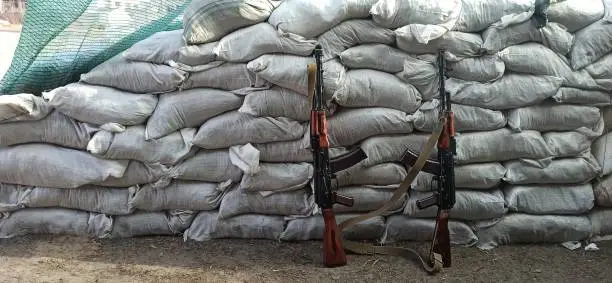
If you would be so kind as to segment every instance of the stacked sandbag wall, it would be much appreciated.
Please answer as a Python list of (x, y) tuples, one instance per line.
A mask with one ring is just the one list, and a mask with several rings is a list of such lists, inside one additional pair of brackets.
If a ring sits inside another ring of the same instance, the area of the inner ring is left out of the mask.
[[(289, 241), (320, 239), (324, 226), (309, 183), (314, 173), (309, 138), (310, 101), (307, 96), (306, 64), (314, 62), (311, 53), (317, 43), (323, 45), (323, 78), (332, 156), (338, 156), (353, 147), (361, 147), (369, 157), (353, 167), (337, 173), (338, 192), (356, 198), (354, 207), (334, 206), (339, 221), (374, 210), (389, 200), (411, 167), (400, 162), (405, 149), (418, 153), (436, 125), (439, 104), (437, 50), (444, 47), (449, 69), (445, 85), (453, 103), (457, 128), (456, 203), (449, 216), (452, 243), (488, 249), (502, 244), (581, 240), (612, 231), (605, 209), (610, 172), (608, 135), (611, 123), (612, 25), (607, 3), (593, 0), (589, 8), (573, 0), (550, 4), (547, 23), (543, 27), (534, 0), (485, 1), (481, 0), (409, 1), (377, 0), (332, 0), (314, 3), (307, 0), (233, 0), (211, 10), (210, 0), (193, 1), (184, 16), (184, 29), (157, 33), (81, 76), (78, 82), (46, 92), (42, 98), (26, 94), (1, 97), (0, 106), (7, 108), (0, 125), (0, 155), (1, 211), (0, 236), (7, 237), (33, 233), (67, 233), (105, 237), (184, 234), (185, 239), (200, 241), (221, 238), (259, 238)], [(415, 201), (428, 195), (437, 185), (433, 175), (421, 171), (408, 195), (404, 195), (387, 213), (346, 229), (346, 238), (387, 242), (431, 239), (436, 207), (419, 210)], [(31, 223), (20, 228), (14, 223)]]

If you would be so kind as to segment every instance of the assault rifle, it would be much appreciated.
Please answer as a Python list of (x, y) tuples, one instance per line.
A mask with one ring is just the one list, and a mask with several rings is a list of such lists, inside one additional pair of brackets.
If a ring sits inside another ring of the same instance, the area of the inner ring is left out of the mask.
[[(445, 91), (445, 67), (444, 50), (440, 50), (438, 58), (440, 102), (439, 122), (419, 155), (408, 149), (404, 154), (401, 162), (410, 168), (407, 175), (389, 201), (377, 210), (349, 219), (337, 225), (332, 209), (335, 203), (349, 206), (353, 206), (353, 199), (333, 192), (331, 180), (335, 178), (334, 173), (349, 168), (367, 157), (365, 153), (359, 148), (335, 160), (329, 160), (329, 144), (327, 136), (327, 125), (325, 112), (323, 108), (323, 88), (321, 59), (322, 53), (321, 45), (317, 45), (314, 50), (315, 64), (308, 65), (308, 89), (313, 101), (311, 117), (311, 145), (313, 154), (315, 173), (313, 180), (317, 205), (321, 208), (325, 223), (323, 239), (324, 247), (324, 263), (328, 268), (347, 264), (344, 249), (357, 254), (383, 254), (407, 257), (416, 255), (425, 269), (431, 274), (451, 265), (450, 237), (448, 226), (448, 215), (455, 203), (454, 155), (456, 155), (454, 115), (451, 109), (450, 94)], [(342, 239), (342, 229), (389, 211), (394, 205), (410, 189), (413, 182), (421, 170), (437, 175), (438, 189), (433, 195), (416, 202), (420, 210), (434, 205), (438, 206), (438, 211), (432, 246), (430, 250), (428, 260), (423, 259), (420, 253), (410, 248), (378, 246)], [(437, 144), (438, 160), (426, 159)]]
[[(438, 160), (427, 160), (424, 165), (422, 170), (427, 173), (434, 174), (437, 182), (437, 191), (430, 196), (424, 199), (419, 200), (415, 203), (419, 209), (424, 209), (436, 205), (438, 210), (432, 245), (430, 252), (430, 261), (437, 257), (441, 257), (443, 267), (451, 267), (451, 261), (450, 238), (448, 224), (449, 210), (452, 209), (455, 203), (455, 190), (454, 157), (456, 154), (456, 148), (454, 118), (454, 113), (452, 112), (450, 94), (445, 90), (446, 68), (446, 64), (444, 56), (444, 51), (440, 50), (438, 55), (437, 62), (440, 82), (439, 91), (440, 111), (438, 115), (443, 124), (442, 132), (438, 140), (437, 147)], [(406, 166), (414, 166), (419, 156), (409, 149), (405, 151), (401, 162)]]
[[(454, 128), (454, 116), (451, 110), (451, 101), (449, 95), (445, 90), (444, 82), (446, 69), (443, 50), (440, 50), (438, 58), (439, 75), (440, 106), (439, 121), (418, 156), (413, 152), (409, 150), (405, 152), (401, 161), (409, 168), (407, 175), (400, 185), (394, 192), (390, 200), (377, 210), (347, 220), (337, 225), (340, 231), (350, 226), (365, 220), (385, 213), (391, 209), (397, 201), (401, 200), (404, 194), (409, 191), (413, 182), (421, 170), (434, 174), (438, 177), (438, 189), (432, 196), (418, 201), (417, 205), (421, 210), (434, 205), (438, 205), (438, 212), (432, 247), (426, 260), (417, 250), (401, 247), (377, 246), (343, 239), (344, 248), (357, 254), (382, 254), (406, 257), (416, 257), (420, 262), (425, 270), (431, 274), (439, 272), (444, 267), (449, 267), (451, 263), (450, 244), (450, 237), (448, 227), (448, 213), (455, 203), (454, 159), (455, 151)], [(438, 155), (438, 160), (428, 160), (428, 156), (437, 145)]]
[(342, 244), (341, 233), (337, 226), (332, 208), (335, 203), (351, 207), (354, 199), (334, 192), (337, 182), (332, 187), (332, 179), (335, 179), (335, 173), (353, 166), (368, 157), (364, 151), (359, 147), (342, 156), (330, 160), (329, 153), (329, 144), (326, 114), (323, 101), (323, 70), (321, 61), (322, 53), (322, 45), (317, 45), (314, 50), (315, 64), (307, 65), (308, 75), (308, 86), (309, 96), (312, 96), (312, 107), (310, 125), (310, 137), (314, 166), (313, 183), (314, 187), (315, 201), (322, 211), (325, 225), (323, 239), (323, 253), (324, 265), (328, 267), (342, 266), (346, 264), (346, 255)]

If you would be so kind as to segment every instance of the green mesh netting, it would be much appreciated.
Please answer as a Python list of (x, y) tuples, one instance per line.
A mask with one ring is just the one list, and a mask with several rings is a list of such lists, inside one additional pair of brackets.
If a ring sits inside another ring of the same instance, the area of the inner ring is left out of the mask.
[(28, 0), (21, 36), (10, 67), (0, 84), (0, 94), (11, 94), (25, 92), (34, 94), (78, 81), (80, 74), (87, 72), (99, 64), (130, 47), (134, 43), (144, 39), (159, 31), (182, 29), (182, 13), (191, 0)]

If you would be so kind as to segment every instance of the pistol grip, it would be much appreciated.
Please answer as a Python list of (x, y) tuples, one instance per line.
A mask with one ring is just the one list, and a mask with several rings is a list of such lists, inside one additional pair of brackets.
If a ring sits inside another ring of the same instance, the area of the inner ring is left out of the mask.
[(323, 212), (324, 224), (325, 224), (323, 240), (324, 265), (327, 267), (336, 267), (346, 265), (346, 256), (341, 240), (334, 214), (333, 215), (332, 209), (324, 209)]
[(416, 204), (419, 209), (425, 209), (438, 203), (438, 195), (436, 194), (433, 195), (416, 201)]
[(338, 203), (343, 205), (345, 206), (352, 207), (354, 204), (354, 199), (350, 197), (339, 194), (335, 192), (333, 192), (332, 195), (332, 199), (334, 203)]

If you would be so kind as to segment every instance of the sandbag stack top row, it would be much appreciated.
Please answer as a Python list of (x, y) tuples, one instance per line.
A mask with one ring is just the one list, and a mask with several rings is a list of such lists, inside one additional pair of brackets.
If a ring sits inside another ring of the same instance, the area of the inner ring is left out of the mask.
[[(418, 153), (437, 121), (438, 85), (436, 53), (443, 46), (450, 68), (446, 86), (453, 99), (458, 131), (457, 204), (451, 213), (454, 244), (474, 245), (481, 237), (481, 248), (519, 241), (561, 241), (586, 238), (596, 233), (584, 213), (592, 210), (595, 196), (590, 181), (606, 172), (605, 157), (591, 145), (608, 128), (612, 66), (610, 13), (605, 10), (607, 2), (566, 0), (549, 5), (547, 26), (537, 28), (535, 0), (484, 1), (298, 0), (265, 0), (193, 1), (184, 14), (184, 29), (156, 33), (81, 76), (81, 81), (44, 93), (44, 99), (25, 97), (29, 122), (1, 123), (11, 135), (0, 134), (6, 157), (26, 156), (33, 168), (44, 168), (33, 177), (26, 167), (2, 172), (0, 182), (34, 187), (8, 190), (13, 213), (25, 207), (61, 207), (114, 215), (146, 211), (165, 215), (166, 230), (114, 233), (123, 236), (152, 233), (183, 233), (187, 239), (201, 240), (225, 237), (262, 238), (294, 240), (319, 239), (323, 228), (309, 185), (313, 174), (308, 127), (310, 105), (307, 96), (306, 67), (316, 44), (323, 45), (325, 98), (330, 109), (329, 130), (333, 156), (344, 153), (348, 147), (360, 146), (370, 157), (354, 167), (338, 173), (339, 191), (357, 198), (354, 208), (336, 207), (339, 219), (376, 209), (390, 197), (410, 168), (398, 162), (406, 148)], [(431, 174), (420, 173), (409, 198), (405, 195), (388, 215), (374, 218), (346, 231), (353, 239), (422, 240), (430, 238), (435, 210), (418, 211), (414, 202), (436, 187)], [(62, 192), (44, 203), (31, 201), (33, 194), (23, 190), (53, 187)], [(542, 227), (569, 231), (557, 237), (530, 237)], [(117, 194), (110, 207), (126, 207), (121, 213), (98, 208)], [(113, 186), (114, 192), (98, 186)], [(75, 176), (75, 170), (89, 173)], [(95, 183), (93, 190), (82, 190)]]

